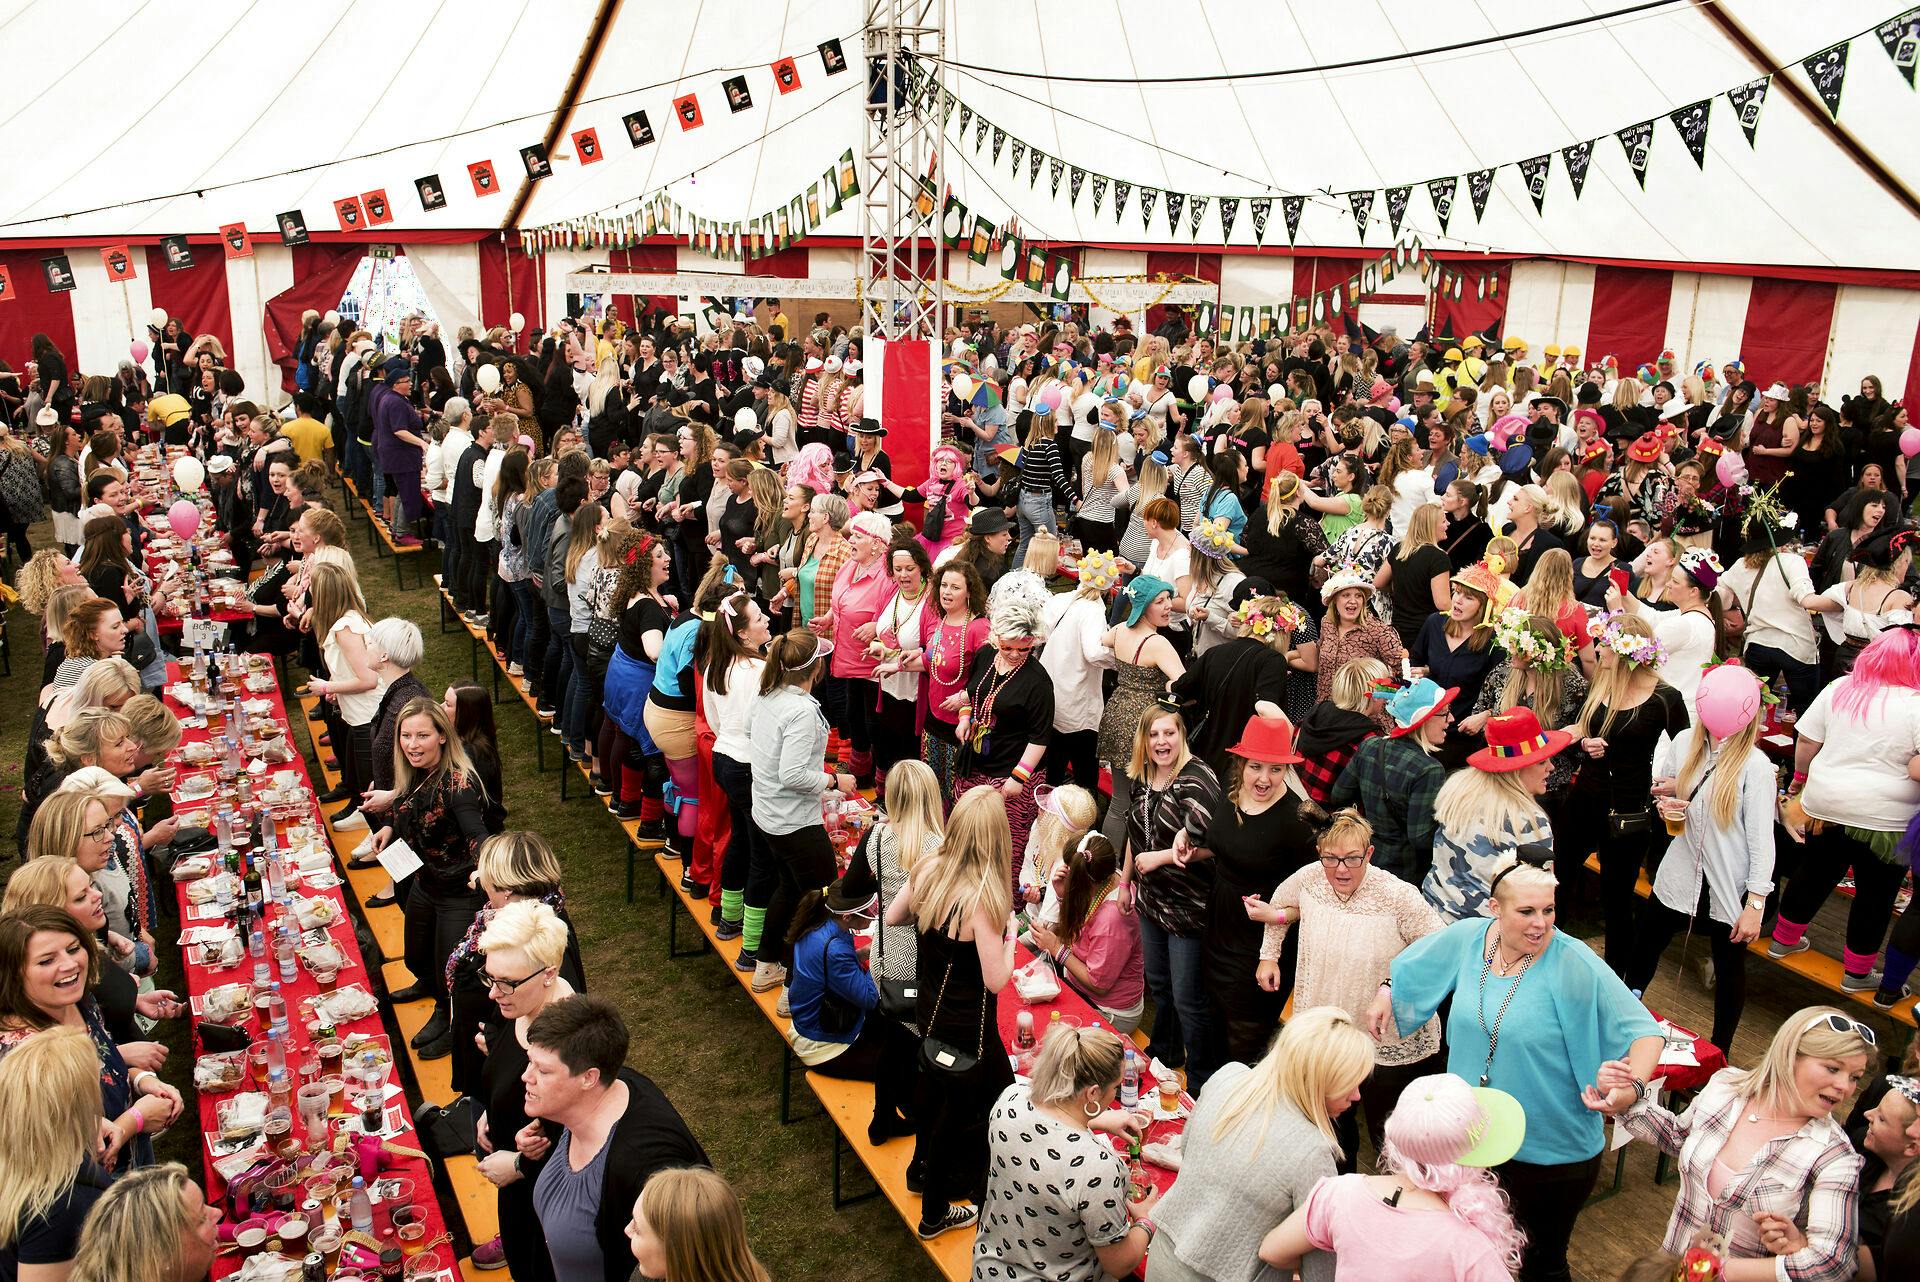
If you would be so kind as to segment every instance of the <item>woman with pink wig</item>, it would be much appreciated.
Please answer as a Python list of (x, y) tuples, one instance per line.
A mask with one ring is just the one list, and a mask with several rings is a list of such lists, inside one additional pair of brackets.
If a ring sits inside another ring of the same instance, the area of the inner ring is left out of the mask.
[(1457, 1075), (1442, 1073), (1415, 1079), (1405, 1089), (1387, 1123), (1379, 1175), (1351, 1174), (1321, 1179), (1300, 1207), (1264, 1237), (1259, 1259), (1282, 1271), (1296, 1268), (1310, 1249), (1335, 1253), (1342, 1282), (1509, 1282), (1519, 1266), (1525, 1238), (1491, 1169), (1513, 1156), (1525, 1131), (1525, 1118), (1517, 1099), (1497, 1089), (1471, 1087)]
[(1849, 676), (1824, 687), (1799, 719), (1793, 778), (1783, 816), (1791, 836), (1807, 845), (1806, 857), (1782, 896), (1768, 954), (1779, 959), (1810, 948), (1805, 929), (1850, 866), (1855, 884), (1843, 951), (1842, 989), (1851, 993), (1877, 989), (1875, 1003), (1885, 1009), (1896, 1003), (1920, 953), (1920, 921), (1907, 923), (1911, 908), (1896, 928), (1883, 976), (1873, 970), (1908, 863), (1901, 840), (1920, 809), (1920, 631), (1893, 626), (1862, 649)]
[(927, 552), (930, 561), (936, 561), (966, 530), (970, 513), (971, 487), (965, 476), (968, 458), (958, 447), (949, 443), (936, 448), (931, 458), (932, 475), (917, 487), (926, 504), (922, 533), (917, 537)]
[(788, 469), (786, 480), (788, 485), (805, 485), (818, 495), (835, 492), (832, 449), (818, 441), (802, 446)]

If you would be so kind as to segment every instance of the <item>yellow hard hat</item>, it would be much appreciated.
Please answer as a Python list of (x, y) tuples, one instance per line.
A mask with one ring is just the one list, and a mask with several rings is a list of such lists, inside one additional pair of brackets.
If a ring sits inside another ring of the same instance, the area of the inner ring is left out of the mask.
[(1444, 360), (1449, 363), (1459, 363), (1463, 358), (1462, 351), (1457, 347), (1452, 347), (1447, 349), (1444, 355)]

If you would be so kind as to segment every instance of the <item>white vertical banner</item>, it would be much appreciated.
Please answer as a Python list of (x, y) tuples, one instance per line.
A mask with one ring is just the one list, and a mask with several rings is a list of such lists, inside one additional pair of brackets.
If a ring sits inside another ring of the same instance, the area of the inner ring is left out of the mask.
[(75, 341), (71, 368), (90, 374), (112, 375), (122, 360), (130, 360), (130, 344), (136, 339), (147, 340), (146, 318), (153, 305), (149, 284), (145, 276), (146, 258), (134, 251), (135, 278), (120, 283), (110, 280), (98, 246), (63, 247), (73, 271), (75, 289), (67, 296), (72, 307)]
[(281, 386), (281, 371), (269, 357), (264, 329), (265, 302), (294, 286), (290, 248), (254, 237), (252, 255), (225, 262), (234, 348), (229, 352), (228, 366), (243, 375), (247, 397), (264, 407), (277, 407), (289, 399)]

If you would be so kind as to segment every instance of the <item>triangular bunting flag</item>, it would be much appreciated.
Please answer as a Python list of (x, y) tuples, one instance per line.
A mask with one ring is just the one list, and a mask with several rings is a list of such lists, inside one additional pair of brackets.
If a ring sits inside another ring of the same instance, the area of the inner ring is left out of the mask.
[(1380, 285), (1380, 270), (1377, 263), (1372, 263), (1364, 267), (1360, 279), (1360, 288), (1362, 297), (1370, 296), (1378, 292)]
[(962, 101), (959, 110), (959, 123), (958, 130), (959, 136), (963, 141), (973, 121), (973, 109)]
[(1569, 179), (1578, 200), (1583, 191), (1585, 178), (1590, 164), (1593, 142), (1584, 140), (1561, 150), (1562, 158), (1567, 170)]
[(1092, 211), (1095, 216), (1099, 215), (1110, 180), (1105, 176), (1097, 173), (1092, 176)]
[(1013, 173), (1017, 177), (1026, 153), (1026, 144), (1018, 139), (1013, 139), (1010, 148), (1011, 166)]
[(1057, 197), (1061, 181), (1066, 169), (1065, 162), (1056, 157), (1049, 157), (1048, 164), (1050, 183), (1050, 193), (1053, 197)]
[(943, 131), (950, 120), (958, 103), (957, 99), (949, 91), (943, 90), (941, 102), (941, 126)]
[(1069, 175), (1069, 203), (1077, 207), (1077, 202), (1085, 183), (1087, 172), (1083, 169), (1075, 166), (1070, 168)]
[(1132, 183), (1120, 180), (1114, 180), (1114, 214), (1118, 223), (1123, 216), (1125, 207), (1132, 190)]
[(1493, 183), (1495, 168), (1469, 172), (1468, 179), (1469, 193), (1474, 209), (1477, 223), (1483, 218)]
[(1669, 113), (1669, 118), (1687, 146), (1698, 167), (1703, 169), (1709, 124), (1711, 99), (1706, 99)]
[(1165, 206), (1168, 219), (1170, 234), (1177, 234), (1182, 211), (1184, 206), (1185, 198), (1184, 194), (1170, 191), (1166, 195)]
[(1358, 238), (1364, 243), (1375, 195), (1372, 189), (1361, 191), (1351, 191), (1345, 194), (1355, 221)]
[(974, 145), (977, 156), (980, 151), (990, 130), (990, 123), (983, 115), (976, 119), (974, 130)]
[(967, 207), (950, 193), (946, 199), (942, 215), (941, 234), (943, 242), (947, 248), (951, 249), (957, 246), (966, 237), (967, 227)]
[(1832, 117), (1837, 119), (1846, 69), (1850, 42), (1843, 41), (1803, 60), (1802, 65)]
[(1649, 120), (1616, 132), (1616, 136), (1622, 145), (1630, 168), (1644, 191), (1654, 122)]
[(1295, 243), (1305, 201), (1305, 196), (1283, 196), (1281, 200), (1285, 224), (1290, 245)]
[(1426, 185), (1435, 214), (1443, 235), (1447, 233), (1453, 201), (1457, 187), (1457, 178), (1447, 177), (1428, 181)]
[(1189, 232), (1190, 238), (1197, 238), (1200, 225), (1203, 220), (1211, 198), (1203, 195), (1195, 195), (1190, 198)]
[[(993, 126), (992, 133), (991, 162), (997, 166), (1007, 136), (1004, 130), (997, 126)], [(1016, 143), (1017, 148), (1023, 145)], [(1016, 157), (1020, 154), (1016, 151)]]
[(1750, 146), (1754, 146), (1759, 118), (1770, 87), (1770, 76), (1764, 76), (1756, 80), (1727, 91), (1727, 96), (1737, 115)]
[(1536, 207), (1536, 212), (1542, 214), (1550, 166), (1551, 153), (1521, 160), (1518, 166), (1529, 193)]
[(1249, 209), (1257, 247), (1263, 245), (1265, 233), (1270, 216), (1272, 198), (1249, 198)]
[(1037, 186), (1038, 177), (1046, 157), (1045, 153), (1036, 147), (1030, 150), (1028, 170), (1030, 188)]
[(1386, 202), (1390, 226), (1390, 234), (1397, 239), (1402, 221), (1410, 200), (1411, 186), (1390, 187), (1386, 191)]
[(1144, 228), (1150, 226), (1158, 193), (1158, 189), (1142, 187), (1139, 194), (1139, 204)]
[(1886, 51), (1911, 88), (1915, 86), (1916, 64), (1920, 62), (1920, 9), (1913, 9), (1880, 25), (1876, 31)]
[(1219, 204), (1219, 211), (1222, 230), (1222, 239), (1223, 243), (1230, 240), (1234, 223), (1236, 219), (1239, 206), (1241, 202), (1239, 198), (1221, 197)]

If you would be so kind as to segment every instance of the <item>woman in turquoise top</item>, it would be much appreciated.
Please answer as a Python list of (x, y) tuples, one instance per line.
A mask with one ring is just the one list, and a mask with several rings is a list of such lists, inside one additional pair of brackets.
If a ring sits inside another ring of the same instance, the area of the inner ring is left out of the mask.
[(1497, 1087), (1518, 1099), (1526, 1116), (1526, 1136), (1514, 1158), (1496, 1170), (1528, 1239), (1520, 1282), (1568, 1282), (1566, 1251), (1574, 1223), (1595, 1183), (1604, 1142), (1603, 1118), (1581, 1099), (1605, 1062), (1625, 1060), (1636, 1083), (1606, 1097), (1609, 1108), (1623, 1108), (1643, 1095), (1664, 1041), (1653, 1018), (1606, 964), (1584, 944), (1555, 930), (1555, 878), (1548, 865), (1508, 861), (1492, 879), (1491, 918), (1470, 917), (1415, 942), (1395, 956), (1368, 1016), (1375, 1036), (1413, 1033), (1452, 998), (1446, 1029), (1450, 1071), (1477, 1085)]

